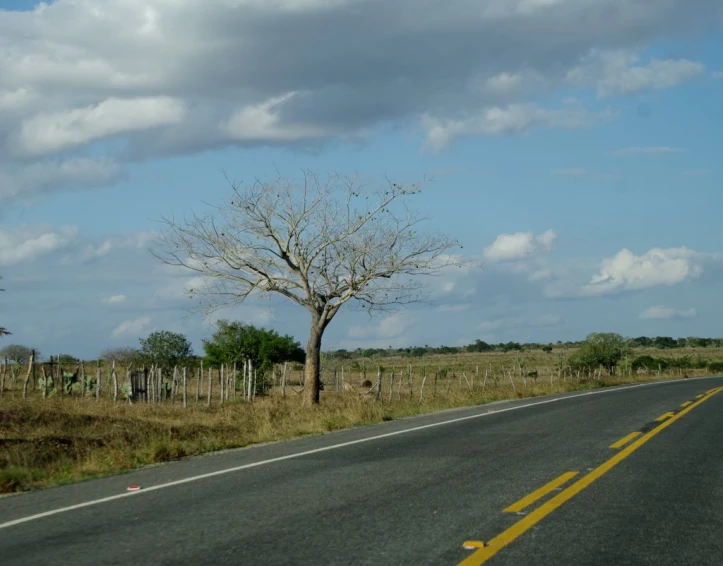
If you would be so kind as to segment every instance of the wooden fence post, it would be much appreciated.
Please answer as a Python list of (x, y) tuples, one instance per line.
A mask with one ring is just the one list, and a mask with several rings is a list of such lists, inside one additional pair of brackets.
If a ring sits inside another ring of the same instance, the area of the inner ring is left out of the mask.
[(0, 376), (0, 397), (2, 397), (5, 387), (6, 374), (8, 366), (8, 359), (9, 358), (5, 357), (1, 375)]
[(253, 376), (252, 397), (252, 401), (256, 400), (255, 399), (257, 384), (257, 371), (255, 368), (253, 371)]
[(235, 401), (236, 397), (236, 392), (237, 386), (236, 388), (237, 374), (237, 366), (235, 361), (233, 365), (233, 370), (231, 379), (233, 384), (233, 398)]
[(113, 360), (112, 365), (111, 373), (113, 390), (113, 403), (117, 402), (118, 390), (118, 383), (117, 374), (115, 368), (115, 360)]
[(220, 384), (220, 402), (222, 406), (224, 402), (224, 390), (225, 382), (224, 384), (225, 379), (224, 378), (224, 366), (222, 363), (218, 371)]
[(81, 397), (83, 398), (85, 397), (86, 385), (86, 377), (84, 365), (84, 363), (81, 359), (80, 364), (79, 378), (81, 383)]
[(213, 369), (209, 368), (208, 383), (208, 391), (207, 406), (209, 407), (211, 406), (212, 392), (212, 370)]
[[(96, 377), (96, 398), (97, 402), (100, 398), (101, 384), (101, 372), (100, 363), (98, 360), (97, 364)], [(61, 387), (62, 385), (62, 378), (61, 380)]]
[(377, 389), (376, 393), (375, 400), (381, 400), (382, 390), (382, 375), (381, 368), (378, 368), (377, 377)]
[(410, 393), (410, 400), (412, 399), (413, 393), (413, 384), (414, 380), (413, 369), (410, 363), (408, 366), (408, 377)]
[(284, 366), (283, 371), (281, 383), (281, 390), (282, 398), (286, 396), (285, 390), (287, 375), (287, 362), (284, 362)]
[(133, 372), (133, 363), (131, 362), (126, 368), (126, 378), (127, 396), (128, 404), (132, 405), (133, 403), (134, 390), (133, 377), (132, 370)]
[(172, 403), (175, 404), (177, 394), (179, 386), (179, 374), (177, 364), (173, 370), (172, 378), (171, 391), (171, 395)]
[(183, 397), (183, 407), (186, 408), (187, 406), (187, 369), (185, 365), (183, 368), (183, 373), (182, 377), (183, 383), (183, 389), (182, 393)]
[(200, 368), (197, 368), (197, 377), (196, 392), (196, 396), (195, 400), (197, 406), (198, 405), (200, 396), (200, 389), (202, 378), (202, 368), (198, 367)]
[(41, 371), (43, 379), (43, 399), (47, 398), (48, 394), (48, 383), (49, 379), (46, 374), (44, 366), (41, 366)]

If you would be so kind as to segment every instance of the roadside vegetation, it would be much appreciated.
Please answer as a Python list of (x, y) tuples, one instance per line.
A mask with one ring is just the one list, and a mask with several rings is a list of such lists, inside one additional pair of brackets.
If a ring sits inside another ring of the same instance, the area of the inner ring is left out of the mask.
[[(215, 334), (204, 343), (204, 356), (194, 356), (184, 337), (159, 332), (141, 341), (139, 350), (105, 351), (102, 361), (84, 362), (85, 366), (101, 368), (101, 394), (96, 395), (94, 375), (82, 389), (71, 379), (81, 363), (70, 355), (50, 366), (63, 373), (63, 385), (51, 383), (48, 362), (34, 362), (35, 375), (46, 375), (33, 383), (27, 366), (12, 362), (2, 366), (0, 406), (0, 494), (52, 486), (134, 469), (141, 466), (224, 449), (371, 424), (450, 408), (628, 383), (723, 373), (723, 348), (714, 343), (705, 347), (641, 348), (615, 334), (593, 334), (581, 345), (523, 346), (519, 349), (494, 346), (481, 352), (462, 348), (454, 352), (415, 356), (404, 350), (356, 357), (329, 351), (322, 356), (322, 388), (319, 405), (304, 405), (301, 394), (304, 385), (303, 350), (293, 339), (250, 326), (220, 320)], [(210, 405), (205, 391), (196, 401), (196, 378), (189, 378), (187, 404), (169, 386), (158, 402), (130, 401), (122, 388), (113, 402), (111, 369), (146, 364), (160, 364), (169, 369), (180, 362), (191, 368), (202, 362), (213, 371), (214, 388)], [(251, 357), (263, 378), (251, 397), (244, 398), (240, 391), (244, 386), (238, 373), (223, 397), (218, 388), (222, 365), (240, 364)], [(27, 365), (30, 354), (15, 346), (11, 350)]]

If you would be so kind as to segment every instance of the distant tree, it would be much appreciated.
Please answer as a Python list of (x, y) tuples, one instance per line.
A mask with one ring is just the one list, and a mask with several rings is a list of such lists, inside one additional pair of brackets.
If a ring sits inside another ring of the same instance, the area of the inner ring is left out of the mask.
[(79, 359), (71, 355), (67, 354), (58, 354), (60, 355), (51, 356), (51, 359), (56, 362), (63, 364), (74, 364), (79, 363)]
[(344, 360), (348, 359), (351, 357), (351, 353), (345, 349), (338, 349), (332, 353), (334, 358), (335, 357)]
[(553, 350), (553, 348), (551, 344), (546, 345), (542, 346), (541, 350), (547, 353), (551, 353)]
[(666, 349), (677, 348), (679, 343), (671, 337), (664, 337), (658, 336), (653, 340), (653, 344), (656, 348), (661, 349)]
[(156, 365), (166, 369), (169, 369), (188, 361), (191, 357), (193, 353), (191, 344), (183, 334), (167, 331), (157, 331), (152, 333), (145, 339), (140, 339), (141, 349), (140, 347), (139, 357), (143, 362)]
[(245, 360), (251, 360), (255, 367), (262, 369), (269, 369), (272, 364), (287, 361), (303, 363), (305, 359), (305, 353), (300, 344), (289, 336), (282, 336), (273, 330), (269, 330), (238, 322), (230, 322), (221, 319), (217, 323), (217, 329), (210, 340), (202, 340), (207, 363), (217, 367), (221, 364), (240, 364)]
[(444, 354), (455, 354), (459, 352), (459, 350), (457, 347), (441, 346), (437, 349), (437, 353)]
[(631, 347), (651, 347), (653, 344), (653, 339), (643, 336), (640, 337), (634, 338), (629, 341)]
[(100, 359), (108, 363), (113, 363), (127, 365), (137, 359), (140, 353), (139, 350), (131, 347), (120, 347), (116, 348), (105, 349), (100, 355)]
[(479, 339), (476, 339), (474, 343), (466, 346), (466, 350), (470, 352), (485, 352), (490, 351), (494, 348), (486, 342)]
[(583, 369), (593, 369), (600, 366), (606, 369), (609, 375), (614, 375), (617, 364), (627, 353), (629, 348), (627, 341), (621, 336), (615, 333), (593, 333), (588, 335), (579, 350), (571, 356), (569, 361), (571, 366)]
[[(14, 344), (3, 347), (0, 351), (0, 357), (6, 358), (15, 363), (22, 365), (28, 361), (32, 352), (31, 348), (21, 345)], [(40, 354), (36, 349), (35, 354), (35, 360), (40, 359)]]
[(693, 337), (688, 337), (686, 340), (688, 346), (693, 347), (708, 347), (714, 343), (715, 341), (709, 338)]
[(519, 351), (523, 350), (523, 349), (522, 345), (516, 342), (514, 342), (510, 341), (510, 342), (502, 344), (500, 344), (500, 348), (505, 352), (515, 351)]

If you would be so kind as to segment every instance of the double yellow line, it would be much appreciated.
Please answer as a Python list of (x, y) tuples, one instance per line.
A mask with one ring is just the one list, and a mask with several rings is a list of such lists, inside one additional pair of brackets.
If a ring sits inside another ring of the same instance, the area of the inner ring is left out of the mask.
[[(719, 387), (708, 391), (695, 402), (688, 405), (679, 412), (670, 416), (666, 413), (666, 419), (658, 426), (642, 436), (599, 466), (560, 492), (501, 533), (486, 543), (457, 566), (479, 566), (523, 534), (567, 501), (576, 495), (645, 444), (655, 436), (723, 389)], [(509, 507), (505, 511), (518, 511), (525, 508), (566, 482), (577, 474), (577, 472), (568, 472)], [(617, 448), (616, 444), (624, 445), (639, 434), (632, 433), (610, 447)]]

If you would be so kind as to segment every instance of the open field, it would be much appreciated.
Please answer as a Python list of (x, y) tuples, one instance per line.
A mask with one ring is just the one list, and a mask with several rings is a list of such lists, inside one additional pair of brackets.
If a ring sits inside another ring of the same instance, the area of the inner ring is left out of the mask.
[[(461, 406), (640, 381), (648, 381), (711, 374), (706, 368), (632, 372), (621, 370), (616, 378), (597, 374), (585, 376), (563, 371), (564, 359), (571, 352), (557, 350), (550, 353), (540, 352), (465, 354), (416, 358), (396, 358), (344, 360), (344, 381), (355, 386), (352, 391), (341, 392), (341, 360), (327, 360), (324, 376), (325, 387), (319, 407), (304, 407), (294, 390), (296, 378), (291, 372), (285, 398), (277, 384), (267, 396), (257, 396), (252, 403), (230, 395), (222, 401), (216, 375), (209, 407), (205, 389), (196, 404), (196, 379), (188, 380), (188, 407), (184, 407), (179, 398), (158, 403), (113, 401), (105, 375), (101, 397), (60, 394), (46, 398), (30, 383), (25, 399), (22, 394), (25, 371), (21, 371), (13, 386), (6, 376), (5, 390), (0, 398), (0, 494), (71, 482), (207, 452), (374, 423)], [(723, 361), (723, 349), (707, 349), (635, 350), (633, 357), (646, 355)], [(376, 398), (377, 368), (382, 367), (381, 394)], [(375, 386), (363, 388), (359, 384), (365, 373)], [(412, 363), (412, 379), (408, 374)]]

